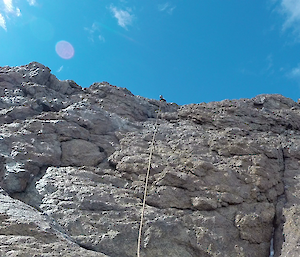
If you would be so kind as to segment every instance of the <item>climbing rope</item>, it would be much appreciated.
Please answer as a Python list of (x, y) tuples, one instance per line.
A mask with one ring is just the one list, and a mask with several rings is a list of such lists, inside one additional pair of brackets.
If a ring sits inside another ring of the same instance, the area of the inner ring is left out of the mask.
[(141, 239), (142, 231), (144, 216), (146, 200), (147, 190), (149, 177), (151, 165), (151, 161), (154, 148), (155, 137), (157, 132), (157, 129), (158, 117), (161, 110), (161, 106), (160, 104), (155, 123), (155, 127), (152, 140), (150, 151), (148, 166), (145, 183), (144, 195), (143, 200), (142, 210), (140, 223), (138, 240), (137, 255), (137, 257), (140, 257), (140, 251)]

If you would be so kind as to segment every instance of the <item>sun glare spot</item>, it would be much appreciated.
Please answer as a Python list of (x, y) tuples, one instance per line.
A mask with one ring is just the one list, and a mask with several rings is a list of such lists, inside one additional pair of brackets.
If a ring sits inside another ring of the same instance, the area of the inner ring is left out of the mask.
[(74, 55), (75, 52), (73, 46), (69, 42), (62, 40), (57, 43), (55, 47), (56, 52), (61, 58), (66, 59), (71, 59)]

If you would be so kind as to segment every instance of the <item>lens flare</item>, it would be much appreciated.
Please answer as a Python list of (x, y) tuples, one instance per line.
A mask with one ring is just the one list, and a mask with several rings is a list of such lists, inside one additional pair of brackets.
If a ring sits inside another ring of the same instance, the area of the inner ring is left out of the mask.
[(70, 43), (66, 41), (62, 40), (57, 43), (55, 48), (56, 52), (61, 58), (66, 59), (71, 59), (74, 55), (75, 51), (71, 43)]

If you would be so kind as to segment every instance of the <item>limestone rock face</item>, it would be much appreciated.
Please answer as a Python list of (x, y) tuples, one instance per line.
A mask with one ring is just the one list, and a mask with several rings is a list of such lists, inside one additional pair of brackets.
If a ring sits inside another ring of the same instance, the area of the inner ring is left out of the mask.
[(0, 256), (96, 256), (127, 257), (136, 256), (138, 235), (145, 182), (153, 133), (157, 131), (151, 165), (141, 243), (141, 257), (173, 256), (185, 256), (189, 257), (208, 256), (232, 257), (237, 256), (265, 257), (270, 256), (299, 256), (300, 225), (299, 221), (300, 205), (300, 106), (292, 100), (279, 95), (260, 95), (252, 99), (226, 100), (219, 102), (192, 104), (183, 106), (133, 95), (129, 90), (113, 86), (106, 82), (96, 83), (84, 89), (71, 80), (59, 81), (45, 65), (34, 62), (20, 67), (0, 67)]
[(81, 247), (65, 234), (60, 226), (52, 218), (29, 206), (18, 200), (13, 199), (3, 191), (2, 191), (0, 195), (0, 252), (1, 256), (75, 256), (95, 256), (104, 257), (106, 255), (85, 249), (86, 248)]

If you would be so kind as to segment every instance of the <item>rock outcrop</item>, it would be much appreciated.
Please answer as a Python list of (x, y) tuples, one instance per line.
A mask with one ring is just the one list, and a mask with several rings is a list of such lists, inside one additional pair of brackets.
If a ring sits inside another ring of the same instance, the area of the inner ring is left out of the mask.
[(300, 206), (300, 105), (292, 100), (279, 95), (260, 95), (252, 99), (226, 100), (219, 102), (192, 104), (183, 106), (133, 95), (129, 90), (113, 86), (106, 82), (95, 83), (88, 88), (82, 88), (73, 81), (59, 81), (44, 65), (35, 62), (19, 67), (0, 67), (0, 252), (0, 256), (96, 256), (127, 257), (136, 256), (137, 242), (145, 180), (153, 132), (157, 131), (151, 165), (140, 256), (183, 256), (187, 257), (210, 256), (230, 257), (239, 256), (263, 257), (272, 256), (299, 256), (300, 226), (299, 218)]

